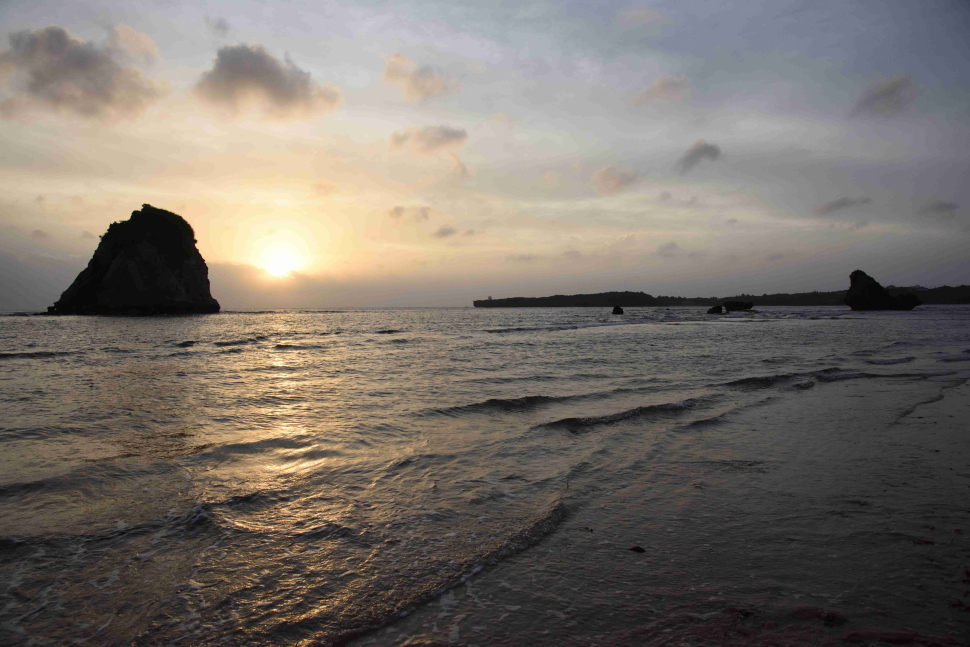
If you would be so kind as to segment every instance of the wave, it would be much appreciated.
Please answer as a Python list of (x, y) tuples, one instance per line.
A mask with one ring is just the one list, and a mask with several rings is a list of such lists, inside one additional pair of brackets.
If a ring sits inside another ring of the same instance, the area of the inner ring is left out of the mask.
[(7, 359), (44, 359), (54, 357), (73, 355), (77, 353), (74, 351), (25, 351), (23, 352), (0, 352), (0, 360)]
[(911, 357), (898, 358), (892, 359), (874, 359), (866, 360), (866, 364), (877, 365), (893, 365), (907, 363), (914, 361), (916, 358), (911, 356)]
[(323, 345), (307, 344), (294, 344), (280, 343), (272, 347), (276, 350), (313, 350), (327, 348)]
[(536, 425), (530, 428), (534, 431), (550, 429), (563, 429), (575, 434), (582, 433), (599, 426), (606, 426), (633, 419), (655, 417), (668, 417), (672, 415), (678, 415), (689, 410), (702, 403), (703, 398), (690, 398), (685, 400), (663, 404), (642, 406), (619, 412), (600, 416), (578, 417), (571, 417)]
[(723, 384), (725, 386), (741, 390), (755, 390), (769, 388), (792, 380), (800, 377), (804, 377), (804, 374), (792, 373), (785, 373), (772, 375), (743, 378), (731, 381)]
[(375, 331), (375, 334), (396, 334), (406, 332), (408, 332), (404, 330), (392, 329), (383, 329)]
[(232, 339), (225, 341), (221, 341), (211, 342), (216, 346), (242, 346), (246, 344), (255, 344), (266, 339), (266, 335), (257, 335), (253, 337), (247, 337), (244, 339)]
[(432, 409), (422, 413), (434, 415), (457, 416), (469, 413), (498, 413), (529, 410), (555, 403), (576, 399), (583, 396), (555, 396), (531, 395), (517, 398), (492, 398), (481, 402), (444, 408)]

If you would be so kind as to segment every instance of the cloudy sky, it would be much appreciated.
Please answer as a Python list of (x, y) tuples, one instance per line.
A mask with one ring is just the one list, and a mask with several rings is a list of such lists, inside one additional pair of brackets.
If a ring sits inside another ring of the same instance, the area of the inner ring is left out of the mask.
[(687, 296), (845, 288), (849, 272), (860, 267), (885, 284), (970, 284), (970, 5), (963, 0), (577, 1), (434, 0), (341, 2), (0, 0), (0, 310), (42, 308), (52, 303), (85, 265), (106, 227), (147, 203), (180, 213), (193, 225), (218, 299), (227, 307), (467, 305), (475, 298), (632, 289)]

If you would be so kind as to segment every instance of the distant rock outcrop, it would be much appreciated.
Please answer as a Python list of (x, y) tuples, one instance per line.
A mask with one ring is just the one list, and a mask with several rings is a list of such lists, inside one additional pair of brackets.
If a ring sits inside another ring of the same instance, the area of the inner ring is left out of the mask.
[(624, 311), (622, 307), (618, 306), (614, 306), (612, 312), (613, 315), (620, 315), (624, 314)]
[(722, 305), (726, 312), (730, 313), (730, 312), (753, 309), (754, 303), (750, 301), (725, 301)]
[(215, 313), (220, 310), (219, 304), (210, 294), (207, 265), (198, 250), (192, 227), (181, 217), (174, 213), (144, 204), (141, 210), (133, 212), (129, 220), (111, 223), (88, 265), (48, 311), (52, 314), (80, 314), (137, 315)]
[(716, 305), (711, 307), (707, 310), (707, 314), (722, 314), (723, 312), (723, 307), (720, 305)]
[(874, 279), (861, 270), (855, 270), (850, 275), (850, 286), (844, 299), (845, 304), (853, 310), (911, 310), (922, 303), (913, 293), (894, 295), (881, 285)]

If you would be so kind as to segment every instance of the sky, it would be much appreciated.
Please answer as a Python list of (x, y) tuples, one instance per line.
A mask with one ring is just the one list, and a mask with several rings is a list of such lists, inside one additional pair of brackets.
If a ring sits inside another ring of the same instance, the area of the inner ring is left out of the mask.
[(88, 261), (107, 227), (146, 203), (176, 212), (192, 225), (222, 308), (466, 306), (474, 299), (627, 290), (685, 297), (845, 289), (850, 271), (861, 268), (885, 285), (970, 284), (970, 3), (960, 0), (539, 1), (419, 0), (397, 2), (109, 0), (0, 0), (0, 310), (42, 309), (54, 302)]

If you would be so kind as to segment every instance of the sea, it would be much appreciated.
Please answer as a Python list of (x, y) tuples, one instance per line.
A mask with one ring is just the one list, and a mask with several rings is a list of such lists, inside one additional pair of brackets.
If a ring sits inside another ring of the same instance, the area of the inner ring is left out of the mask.
[(822, 644), (854, 636), (873, 645), (893, 635), (904, 644), (969, 644), (970, 616), (970, 306), (922, 306), (908, 312), (854, 312), (845, 307), (769, 307), (714, 317), (701, 308), (630, 308), (621, 316), (600, 308), (500, 309), (444, 308), (244, 311), (202, 316), (142, 317), (0, 316), (0, 645), (579, 645)]

